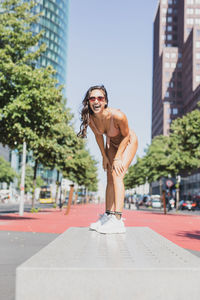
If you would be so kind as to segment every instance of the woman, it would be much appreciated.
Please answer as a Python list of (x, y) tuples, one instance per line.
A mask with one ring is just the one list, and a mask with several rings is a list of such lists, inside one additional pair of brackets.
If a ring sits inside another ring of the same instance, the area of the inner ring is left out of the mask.
[[(86, 137), (88, 125), (92, 129), (101, 152), (103, 160), (103, 167), (107, 174), (106, 201), (106, 212), (100, 217), (98, 221), (90, 225), (90, 229), (95, 230), (101, 233), (124, 233), (126, 230), (123, 221), (121, 217), (124, 203), (124, 192), (125, 194), (123, 179), (126, 172), (135, 155), (137, 148), (137, 138), (134, 132), (129, 128), (126, 116), (120, 110), (108, 107), (108, 101), (107, 92), (104, 86), (93, 86), (88, 90), (82, 103), (83, 107), (81, 113), (81, 120), (82, 122), (78, 136), (82, 137)], [(104, 140), (103, 135), (106, 134), (106, 143), (104, 146)]]

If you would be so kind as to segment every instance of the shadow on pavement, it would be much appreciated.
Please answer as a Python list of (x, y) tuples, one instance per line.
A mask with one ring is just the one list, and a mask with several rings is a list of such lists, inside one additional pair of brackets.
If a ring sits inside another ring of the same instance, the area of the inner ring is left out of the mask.
[(200, 240), (200, 231), (198, 231), (190, 232), (184, 231), (179, 233), (178, 232), (177, 236), (185, 237), (193, 239)]
[(7, 216), (0, 215), (0, 220), (20, 220), (31, 219), (35, 219), (31, 217), (25, 217), (15, 216), (11, 216), (5, 215)]

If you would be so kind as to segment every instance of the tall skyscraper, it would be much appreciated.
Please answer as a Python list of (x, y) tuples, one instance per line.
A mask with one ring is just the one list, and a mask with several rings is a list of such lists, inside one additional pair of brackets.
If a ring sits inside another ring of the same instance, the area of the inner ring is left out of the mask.
[(170, 130), (170, 125), (172, 120), (196, 108), (197, 102), (200, 101), (200, 0), (160, 0), (158, 6), (154, 22), (154, 38), (153, 61), (153, 89), (152, 112), (152, 138), (159, 134), (168, 135)]
[(57, 78), (60, 84), (66, 84), (67, 62), (67, 41), (68, 19), (68, 12), (69, 0), (35, 0), (38, 4), (34, 9), (34, 13), (41, 13), (42, 11), (42, 16), (39, 20), (37, 24), (34, 24), (33, 29), (32, 27), (33, 32), (37, 33), (44, 29), (44, 35), (40, 43), (45, 43), (47, 47), (46, 52), (42, 54), (39, 60), (38, 65), (44, 67), (48, 65), (52, 65), (57, 72)]
[[(170, 124), (175, 118), (180, 117), (196, 108), (197, 104), (200, 100), (200, 0), (160, 0), (158, 5), (154, 22), (153, 67), (153, 82), (152, 105), (152, 138), (159, 134), (168, 135), (170, 131)], [(181, 191), (182, 195), (196, 194), (200, 193), (200, 173), (196, 172), (181, 181)], [(155, 191), (159, 190), (155, 183)]]

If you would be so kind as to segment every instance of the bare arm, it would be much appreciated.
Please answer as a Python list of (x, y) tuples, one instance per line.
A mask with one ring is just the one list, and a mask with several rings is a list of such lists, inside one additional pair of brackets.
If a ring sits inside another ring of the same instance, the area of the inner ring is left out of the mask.
[(106, 170), (107, 170), (110, 165), (110, 163), (105, 152), (104, 142), (103, 135), (98, 134), (96, 133), (94, 128), (90, 125), (89, 125), (93, 132), (95, 136), (95, 138), (101, 152), (103, 159), (103, 169)]

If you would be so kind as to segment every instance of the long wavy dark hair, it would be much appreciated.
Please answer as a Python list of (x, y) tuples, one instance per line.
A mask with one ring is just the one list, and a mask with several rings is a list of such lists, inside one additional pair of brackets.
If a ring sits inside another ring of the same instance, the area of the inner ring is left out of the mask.
[(90, 115), (94, 114), (90, 107), (89, 102), (89, 98), (92, 91), (98, 89), (98, 90), (102, 90), (105, 96), (106, 103), (105, 108), (108, 106), (108, 99), (107, 92), (104, 86), (102, 85), (96, 85), (98, 86), (93, 86), (89, 88), (82, 102), (82, 106), (83, 106), (80, 113), (81, 115), (81, 121), (80, 130), (77, 136), (80, 137), (84, 138), (87, 137), (87, 128), (89, 124), (90, 120)]

